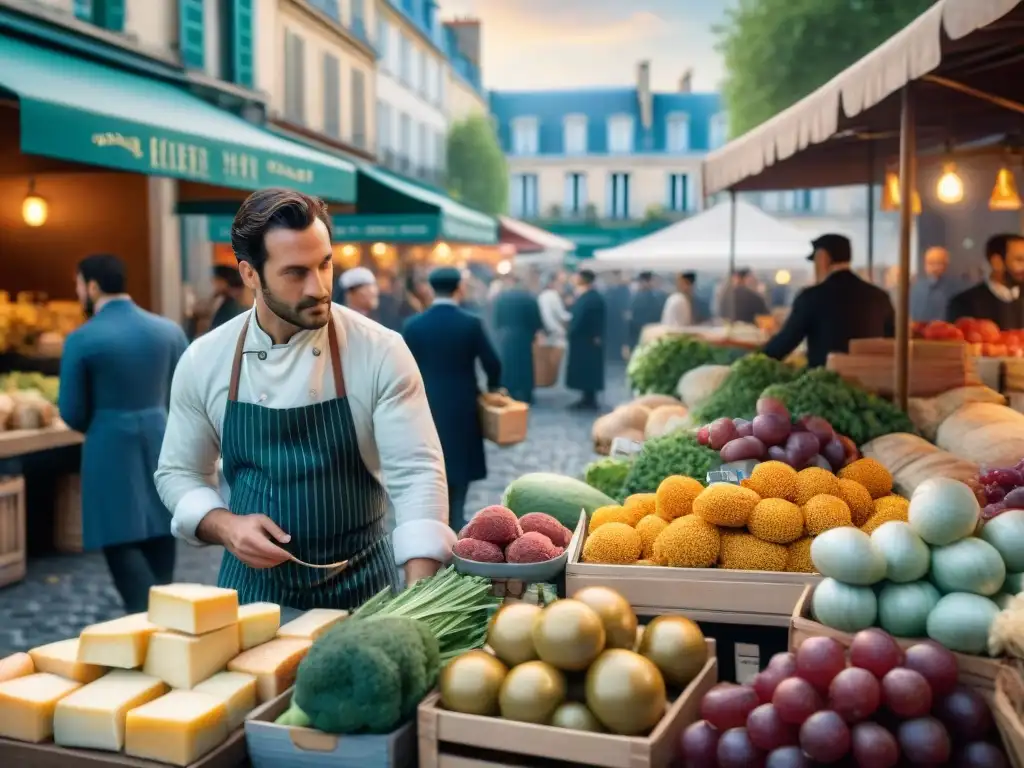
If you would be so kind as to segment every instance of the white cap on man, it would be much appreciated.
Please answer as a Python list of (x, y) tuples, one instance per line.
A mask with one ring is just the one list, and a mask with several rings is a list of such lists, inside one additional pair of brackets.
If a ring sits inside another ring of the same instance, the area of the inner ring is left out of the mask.
[(364, 286), (376, 284), (376, 278), (372, 271), (364, 267), (354, 267), (344, 272), (340, 277), (339, 282), (342, 289), (347, 291)]

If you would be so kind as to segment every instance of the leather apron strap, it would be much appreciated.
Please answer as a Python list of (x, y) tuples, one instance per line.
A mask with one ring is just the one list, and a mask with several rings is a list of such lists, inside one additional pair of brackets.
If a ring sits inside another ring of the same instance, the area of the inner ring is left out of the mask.
[[(346, 397), (347, 391), (341, 360), (340, 349), (333, 312), (327, 325), (328, 342), (335, 388), (336, 397), (340, 399)], [(244, 353), (244, 347), (252, 315), (250, 314), (244, 322), (235, 347), (229, 383), (228, 401), (237, 401), (241, 371), (241, 365)]]

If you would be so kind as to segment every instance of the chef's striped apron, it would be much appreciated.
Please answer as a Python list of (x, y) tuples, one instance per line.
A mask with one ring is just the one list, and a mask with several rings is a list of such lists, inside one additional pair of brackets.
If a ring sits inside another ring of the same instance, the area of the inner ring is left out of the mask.
[(289, 561), (270, 569), (252, 569), (226, 550), (220, 569), (218, 585), (238, 590), (240, 603), (271, 602), (297, 609), (357, 607), (383, 588), (397, 584), (391, 540), (386, 529), (387, 496), (382, 486), (366, 467), (359, 451), (354, 419), (347, 395), (334, 319), (327, 333), (336, 394), (334, 399), (297, 408), (275, 409), (237, 400), (248, 320), (243, 324), (234, 355), (222, 434), (223, 473), (230, 488), (230, 510), (235, 514), (266, 514), (292, 538), (284, 548), (304, 562), (319, 565), (349, 560), (349, 567), (339, 572), (315, 569)]

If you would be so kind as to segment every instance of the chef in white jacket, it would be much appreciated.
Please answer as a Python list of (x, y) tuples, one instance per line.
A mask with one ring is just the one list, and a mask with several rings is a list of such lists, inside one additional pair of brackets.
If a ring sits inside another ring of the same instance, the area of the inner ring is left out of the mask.
[(538, 295), (538, 305), (546, 336), (546, 345), (565, 348), (567, 343), (567, 326), (572, 316), (563, 303), (561, 292), (565, 284), (565, 275), (561, 272), (557, 272), (549, 279), (544, 290)]
[(692, 291), (696, 280), (695, 272), (685, 272), (676, 277), (676, 291), (667, 298), (662, 313), (661, 324), (673, 328), (686, 328), (694, 324)]
[[(443, 456), (418, 368), (400, 335), (349, 309), (330, 302), (333, 276), (330, 218), (322, 201), (288, 189), (269, 189), (253, 194), (241, 207), (232, 225), (232, 243), (242, 278), (255, 295), (255, 307), (196, 340), (183, 356), (174, 376), (168, 422), (155, 479), (160, 496), (172, 513), (172, 533), (194, 544), (218, 544), (225, 547), (218, 584), (238, 590), (241, 603), (267, 601), (302, 610), (318, 607), (353, 609), (380, 590), (398, 583), (396, 565), (404, 567), (407, 584), (434, 573), (449, 558), (455, 535), (448, 526), (447, 486)], [(221, 454), (231, 502), (225, 502), (218, 489), (216, 466)], [(389, 498), (394, 508), (396, 527), (390, 536), (386, 521)], [(314, 568), (345, 562), (345, 567)]]

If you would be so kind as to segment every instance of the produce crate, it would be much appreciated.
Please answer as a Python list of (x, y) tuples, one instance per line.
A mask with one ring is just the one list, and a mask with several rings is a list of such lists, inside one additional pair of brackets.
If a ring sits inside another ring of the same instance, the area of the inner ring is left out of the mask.
[(71, 553), (83, 552), (82, 512), (81, 499), (81, 476), (77, 474), (68, 474), (57, 478), (55, 501), (54, 547), (60, 552)]
[(521, 443), (526, 439), (529, 419), (529, 405), (504, 395), (492, 393), (481, 395), (478, 400), (478, 410), (483, 434), (486, 439), (500, 446), (506, 446)]
[[(7, 768), (167, 768), (167, 764), (154, 761), (129, 757), (123, 754), (61, 747), (52, 743), (32, 744), (0, 738), (0, 766)], [(231, 734), (224, 743), (186, 768), (243, 768), (247, 767), (245, 734), (240, 727)]]
[(245, 722), (245, 739), (252, 768), (413, 768), (416, 764), (416, 723), (410, 722), (388, 735), (340, 736), (323, 733), (313, 729), (278, 725), (274, 722), (290, 705), (294, 688), (290, 688), (279, 696), (269, 701), (249, 714)]
[(788, 640), (787, 633), (794, 606), (808, 584), (817, 583), (822, 578), (816, 574), (714, 569), (696, 569), (652, 566), (591, 564), (582, 562), (582, 550), (587, 536), (585, 532), (571, 541), (566, 569), (566, 593), (568, 598), (586, 586), (605, 586), (620, 592), (634, 608), (638, 616), (651, 617), (666, 614), (682, 614), (700, 623), (705, 635), (718, 639), (720, 675), (723, 680), (744, 682), (765, 665), (774, 652), (785, 650)]
[(495, 768), (511, 766), (530, 766), (534, 768), (568, 768), (578, 766), (600, 766), (604, 768), (667, 768), (674, 764), (681, 732), (698, 718), (701, 698), (718, 681), (714, 640), (708, 640), (708, 661), (695, 679), (670, 705), (665, 715), (647, 737), (629, 737), (564, 729), (547, 726), (451, 712), (441, 708), (438, 693), (433, 693), (420, 704), (418, 712), (419, 746), (419, 768)]
[(25, 487), (24, 478), (19, 476), (0, 478), (0, 587), (21, 581), (26, 575), (26, 528)]
[(1024, 768), (1024, 678), (1019, 667), (1008, 665), (998, 675), (993, 707), (995, 720), (1003, 740), (1004, 746), (1013, 768)]
[(1004, 385), (1007, 390), (1017, 392), (1024, 391), (1024, 358), (1006, 358), (1003, 363), (1004, 373)]
[[(851, 644), (854, 633), (848, 633), (833, 629), (811, 619), (811, 600), (814, 587), (808, 586), (794, 609), (790, 626), (789, 649), (794, 652), (804, 640), (810, 637), (821, 636), (831, 637), (847, 647)], [(960, 682), (977, 690), (991, 703), (995, 692), (996, 682), (1000, 672), (1006, 665), (1005, 660), (986, 657), (955, 653), (959, 669)], [(909, 639), (895, 638), (904, 649), (923, 641), (919, 639)]]
[[(967, 345), (962, 343), (915, 340), (910, 345), (909, 395), (915, 397), (932, 397), (948, 390), (977, 382), (978, 376), (975, 364)], [(894, 339), (868, 338), (851, 340), (848, 353), (833, 353), (828, 356), (827, 367), (849, 381), (857, 383), (868, 391), (884, 396), (894, 395), (895, 375), (895, 343)]]

